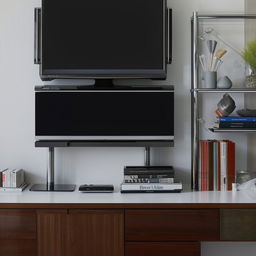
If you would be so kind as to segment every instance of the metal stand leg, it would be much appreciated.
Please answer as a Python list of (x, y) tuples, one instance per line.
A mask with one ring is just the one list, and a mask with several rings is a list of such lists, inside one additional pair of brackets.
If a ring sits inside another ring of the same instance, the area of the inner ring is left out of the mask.
[(145, 147), (145, 166), (150, 166), (150, 147)]
[(45, 191), (66, 192), (70, 192), (75, 190), (75, 185), (63, 184), (55, 184), (54, 181), (54, 166), (55, 168), (54, 159), (54, 147), (50, 147), (48, 153), (48, 157), (47, 176), (47, 183), (45, 184), (34, 184), (30, 189), (30, 191)]
[(48, 154), (48, 158), (47, 175), (47, 190), (52, 191), (54, 190), (54, 149), (55, 148), (51, 147), (50, 146)]

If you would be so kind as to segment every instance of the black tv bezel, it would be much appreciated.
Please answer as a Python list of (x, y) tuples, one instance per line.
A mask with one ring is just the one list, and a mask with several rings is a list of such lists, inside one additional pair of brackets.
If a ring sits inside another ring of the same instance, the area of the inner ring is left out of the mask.
[[(39, 27), (39, 31), (40, 37), (38, 41), (40, 60), (40, 66), (39, 71), (41, 80), (46, 81), (57, 79), (154, 79), (165, 80), (167, 76), (167, 64), (171, 62), (170, 57), (171, 59), (171, 45), (172, 21), (171, 23), (172, 17), (172, 10), (167, 8), (167, 0), (163, 0), (163, 36), (164, 34), (163, 43), (163, 68), (160, 70), (154, 69), (152, 73), (148, 72), (144, 72), (141, 70), (136, 70), (137, 72), (132, 73), (128, 73), (128, 70), (123, 70), (127, 72), (121, 73), (110, 73), (114, 70), (108, 70), (109, 73), (101, 74), (77, 74), (78, 70), (63, 70), (59, 69), (60, 73), (56, 72), (50, 73), (43, 69), (43, 49), (42, 45), (43, 33), (43, 10), (44, 0), (42, 0), (42, 4), (39, 21), (40, 22)], [(122, 71), (122, 69), (118, 70)]]

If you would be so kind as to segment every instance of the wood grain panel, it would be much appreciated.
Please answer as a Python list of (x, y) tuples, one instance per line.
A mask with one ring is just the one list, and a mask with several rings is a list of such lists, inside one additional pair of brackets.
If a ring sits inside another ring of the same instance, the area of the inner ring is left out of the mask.
[(20, 209), (22, 210), (14, 209), (1, 209), (0, 212), (0, 239), (36, 239), (36, 211), (32, 210)]
[(38, 256), (62, 256), (66, 255), (66, 249), (67, 245), (66, 241), (67, 235), (67, 210), (39, 210), (37, 213), (37, 217), (38, 239)]
[(125, 237), (127, 241), (215, 241), (219, 240), (219, 210), (126, 210), (125, 219)]
[(161, 243), (151, 242), (130, 242), (125, 244), (125, 255), (128, 256), (182, 256), (200, 256), (200, 243), (198, 242), (183, 242), (185, 243), (179, 242), (180, 243), (174, 242), (170, 243), (170, 242)]
[(36, 256), (37, 254), (37, 241), (35, 240), (30, 239), (24, 240), (18, 239), (20, 240), (12, 240), (8, 239), (6, 240), (0, 240), (0, 255), (7, 256)]
[(224, 209), (222, 210), (221, 211), (220, 218), (221, 232), (220, 234), (221, 240), (228, 241), (255, 241), (256, 239), (256, 210), (254, 209)]
[(68, 218), (68, 235), (69, 255), (76, 256), (82, 256), (80, 255), (89, 256), (124, 256), (124, 222), (123, 211), (117, 210), (81, 210), (75, 211), (70, 211)]

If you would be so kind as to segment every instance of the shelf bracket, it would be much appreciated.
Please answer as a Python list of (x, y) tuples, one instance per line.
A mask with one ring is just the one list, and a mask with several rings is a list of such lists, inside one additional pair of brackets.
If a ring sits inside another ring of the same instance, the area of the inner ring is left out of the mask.
[(151, 153), (150, 147), (145, 147), (145, 166), (150, 166), (150, 161), (151, 163), (150, 159), (151, 161), (150, 157), (151, 159), (150, 155), (150, 151)]

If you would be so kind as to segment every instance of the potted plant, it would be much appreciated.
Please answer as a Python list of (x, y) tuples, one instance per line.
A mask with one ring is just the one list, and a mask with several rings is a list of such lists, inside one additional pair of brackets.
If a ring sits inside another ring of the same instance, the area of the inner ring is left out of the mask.
[(246, 78), (246, 86), (250, 88), (256, 88), (256, 39), (248, 42), (246, 47), (242, 53), (242, 56), (245, 61), (250, 67), (250, 73)]

